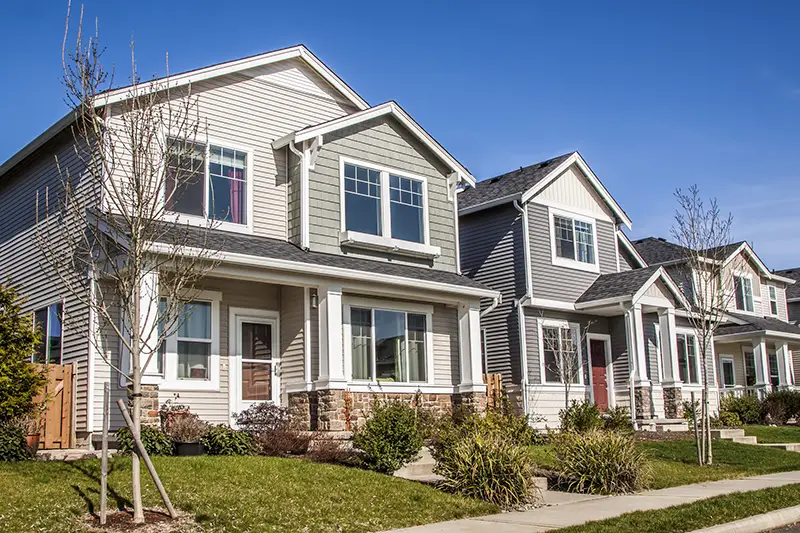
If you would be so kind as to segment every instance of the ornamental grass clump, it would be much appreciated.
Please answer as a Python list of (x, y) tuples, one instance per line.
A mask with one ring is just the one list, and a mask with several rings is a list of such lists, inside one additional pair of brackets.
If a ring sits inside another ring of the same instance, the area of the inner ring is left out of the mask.
[(632, 437), (616, 432), (595, 430), (583, 433), (568, 431), (562, 432), (553, 438), (554, 450), (557, 459), (559, 482), (572, 492), (607, 495), (636, 492), (647, 488), (649, 482), (650, 470), (646, 455), (637, 446)]

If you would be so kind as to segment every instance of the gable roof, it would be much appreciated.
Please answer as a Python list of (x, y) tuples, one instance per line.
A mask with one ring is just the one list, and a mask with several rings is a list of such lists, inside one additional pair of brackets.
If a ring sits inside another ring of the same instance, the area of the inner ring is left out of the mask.
[[(295, 58), (301, 59), (340, 93), (347, 100), (360, 110), (369, 108), (369, 104), (302, 44), (291, 47), (251, 56), (160, 78), (154, 81), (163, 82), (157, 85), (158, 89), (173, 88), (232, 73)], [(74, 121), (75, 117), (74, 111), (70, 111), (44, 132), (12, 156), (0, 166), (0, 178), (20, 162), (57, 135)], [(129, 97), (130, 86), (107, 91), (98, 97), (97, 103), (98, 107), (123, 101)], [(142, 84), (142, 91), (147, 91), (151, 84)]]
[(631, 220), (588, 166), (578, 152), (571, 152), (536, 164), (479, 182), (474, 187), (463, 190), (459, 195), (459, 214), (466, 214), (513, 201), (526, 202), (556, 179), (571, 165), (576, 164), (581, 170), (590, 184), (620, 221), (630, 228)]
[(679, 245), (670, 242), (663, 238), (649, 237), (632, 241), (632, 243), (644, 260), (651, 265), (681, 262), (686, 259), (686, 249)]
[(759, 332), (766, 332), (795, 335), (800, 339), (800, 328), (796, 325), (771, 317), (761, 317), (731, 313), (727, 313), (742, 323), (738, 324), (728, 324), (720, 325), (715, 334), (715, 338), (730, 335), (752, 334)]
[[(786, 292), (787, 301), (800, 301), (800, 283), (796, 283), (787, 287)], [(800, 280), (800, 268), (793, 268), (775, 272), (783, 277), (795, 280), (796, 282)]]
[(576, 301), (576, 308), (585, 308), (617, 301), (632, 300), (636, 301), (643, 295), (647, 288), (660, 279), (673, 294), (682, 307), (687, 308), (687, 303), (683, 294), (662, 266), (657, 265), (633, 270), (601, 275), (594, 282)]
[(304, 128), (288, 134), (272, 142), (273, 148), (278, 149), (289, 144), (311, 139), (383, 116), (392, 116), (400, 123), (447, 166), (468, 184), (475, 185), (475, 179), (469, 171), (416, 122), (400, 105), (393, 101), (390, 101), (358, 112)]

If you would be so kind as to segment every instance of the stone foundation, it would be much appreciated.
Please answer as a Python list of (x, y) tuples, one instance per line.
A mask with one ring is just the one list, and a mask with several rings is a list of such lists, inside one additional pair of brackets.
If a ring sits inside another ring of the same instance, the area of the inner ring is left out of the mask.
[(681, 388), (671, 387), (665, 387), (663, 390), (665, 417), (669, 419), (677, 419), (683, 417), (683, 409), (682, 402), (683, 400)]
[(161, 423), (159, 413), (159, 389), (158, 385), (142, 385), (141, 388), (142, 392), (141, 405), (141, 415), (140, 419), (142, 425), (153, 426), (159, 427)]
[(635, 415), (637, 419), (648, 419), (652, 418), (652, 410), (651, 391), (650, 387), (635, 387), (635, 405), (636, 413)]

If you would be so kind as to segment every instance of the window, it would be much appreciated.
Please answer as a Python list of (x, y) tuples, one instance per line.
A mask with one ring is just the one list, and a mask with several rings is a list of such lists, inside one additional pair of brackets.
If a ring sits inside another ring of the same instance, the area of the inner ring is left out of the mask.
[(427, 332), (428, 316), (425, 314), (397, 311), (351, 307), (350, 311), (352, 379), (357, 380), (374, 380), (382, 382), (423, 382), (427, 380)]
[(734, 276), (735, 293), (736, 309), (741, 311), (752, 312), (754, 311), (752, 288), (752, 282), (750, 278), (738, 276)]
[(171, 153), (166, 164), (165, 193), (164, 200), (168, 211), (200, 217), (206, 217), (212, 220), (240, 225), (247, 225), (247, 196), (248, 152), (209, 144), (196, 143), (171, 139)]
[(344, 193), (343, 230), (422, 244), (426, 244), (426, 188), (424, 180), (410, 177), (389, 170), (373, 168), (364, 164), (359, 164), (342, 161), (343, 183)]
[(556, 383), (563, 383), (565, 379), (570, 379), (571, 383), (578, 384), (580, 380), (581, 366), (580, 353), (574, 330), (570, 327), (558, 326), (542, 326), (542, 350), (544, 358), (544, 374), (545, 382)]
[(755, 385), (757, 383), (756, 366), (755, 357), (753, 352), (749, 351), (745, 351), (744, 354), (745, 370), (746, 386), (750, 387)]
[[(155, 374), (163, 376), (164, 372), (164, 366), (167, 348), (166, 343), (166, 338), (159, 345), (157, 353), (154, 355), (156, 367)], [(164, 321), (166, 313), (167, 302), (165, 298), (159, 298), (159, 306), (158, 337), (163, 338), (165, 330)], [(145, 370), (149, 370), (151, 365)]]
[(780, 375), (779, 371), (777, 354), (774, 352), (768, 352), (768, 360), (769, 372), (770, 384), (774, 387), (778, 387), (780, 384)]
[(563, 214), (552, 214), (552, 221), (554, 244), (554, 261), (559, 260), (594, 266), (597, 262), (595, 246), (595, 223), (585, 220), (580, 220)]
[(61, 364), (62, 358), (62, 331), (63, 307), (61, 303), (56, 303), (42, 309), (38, 310), (34, 313), (34, 326), (40, 330), (41, 334), (41, 341), (37, 347), (36, 351), (31, 358), (32, 362), (46, 364)]
[(212, 340), (211, 335), (211, 306), (209, 302), (194, 301), (183, 304), (177, 332), (177, 379), (209, 380), (209, 366)]
[(698, 369), (698, 361), (695, 335), (678, 333), (677, 338), (678, 360), (679, 374), (682, 381), (686, 383), (699, 384)]
[(721, 358), (721, 373), (722, 385), (725, 387), (734, 387), (735, 385), (734, 362), (733, 358)]
[(770, 314), (777, 316), (778, 312), (777, 287), (770, 285), (768, 287), (770, 307)]

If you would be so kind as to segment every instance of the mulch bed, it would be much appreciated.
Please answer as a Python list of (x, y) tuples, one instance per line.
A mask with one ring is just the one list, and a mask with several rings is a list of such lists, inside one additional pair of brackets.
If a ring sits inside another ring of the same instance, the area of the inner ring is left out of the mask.
[(647, 431), (637, 431), (635, 434), (635, 440), (642, 442), (661, 442), (694, 439), (694, 432), (669, 432)]
[(105, 526), (101, 526), (99, 522), (99, 515), (94, 514), (87, 516), (86, 523), (89, 530), (95, 532), (101, 532), (124, 533), (128, 532), (145, 533), (166, 533), (177, 532), (188, 533), (200, 530), (192, 516), (184, 513), (179, 513), (177, 519), (172, 519), (165, 510), (144, 509), (145, 522), (141, 524), (133, 524), (133, 511), (129, 509), (120, 511), (110, 511), (107, 515), (107, 521)]

